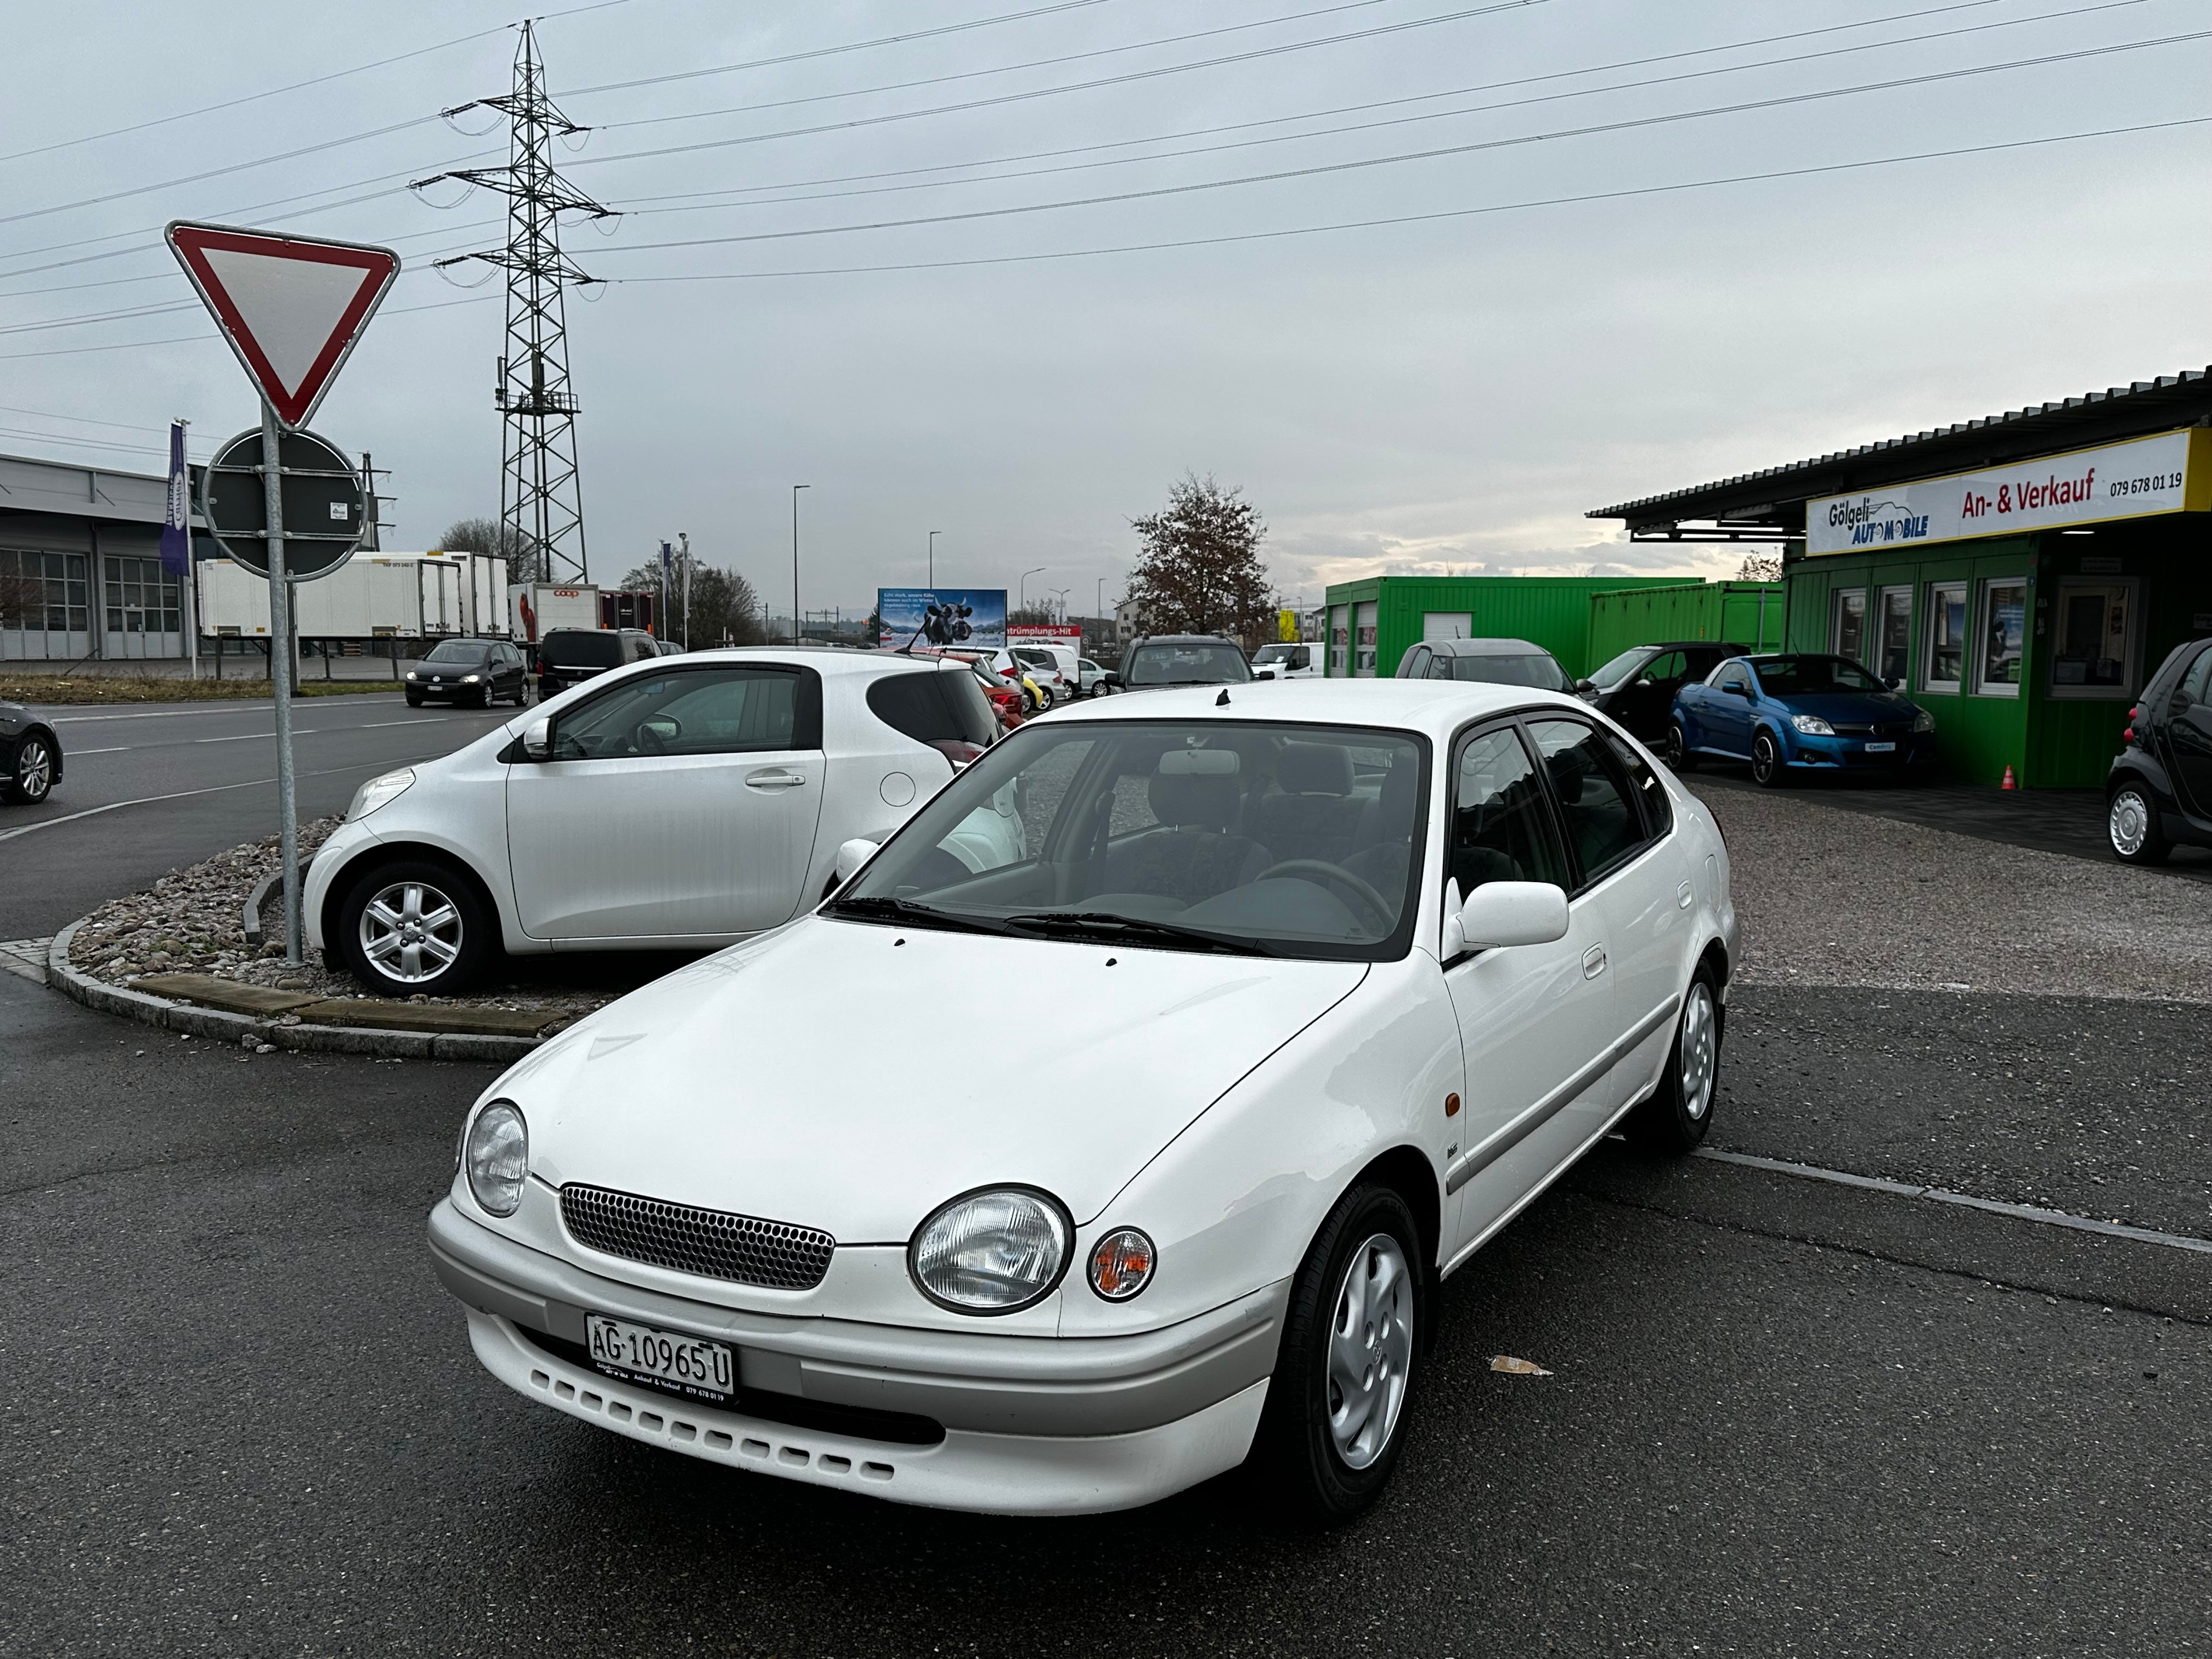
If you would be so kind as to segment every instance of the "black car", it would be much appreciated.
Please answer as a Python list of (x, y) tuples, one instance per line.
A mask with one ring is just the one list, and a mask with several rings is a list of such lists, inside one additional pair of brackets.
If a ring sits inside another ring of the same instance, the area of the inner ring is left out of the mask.
[(43, 801), (63, 777), (63, 750), (53, 728), (21, 704), (0, 702), (0, 799), (34, 805)]
[(549, 697), (605, 672), (633, 662), (655, 659), (661, 652), (651, 634), (641, 629), (625, 628), (609, 629), (556, 629), (547, 633), (536, 649), (540, 698)]
[(1656, 746), (1667, 738), (1675, 694), (1685, 684), (1705, 681), (1723, 659), (1751, 654), (1751, 647), (1741, 644), (1699, 641), (1658, 642), (1636, 646), (1611, 659), (1576, 686), (1578, 695), (1648, 744)]
[(1105, 677), (1105, 684), (1115, 690), (1136, 690), (1189, 685), (1249, 684), (1256, 678), (1243, 651), (1236, 641), (1222, 637), (1190, 635), (1166, 635), (1139, 637), (1125, 650), (1118, 671)]
[(2132, 864), (2164, 862), (2176, 842), (2212, 847), (2212, 640), (2198, 639), (2178, 647), (2167, 656), (2130, 710), (2122, 750), (2112, 762), (2106, 781), (2108, 840), (2116, 857)]
[(499, 640), (449, 639), (441, 642), (404, 674), (404, 694), (409, 707), (420, 707), (430, 698), (488, 708), (493, 702), (511, 699), (518, 707), (526, 704), (529, 696), (529, 675), (525, 659), (516, 647)]

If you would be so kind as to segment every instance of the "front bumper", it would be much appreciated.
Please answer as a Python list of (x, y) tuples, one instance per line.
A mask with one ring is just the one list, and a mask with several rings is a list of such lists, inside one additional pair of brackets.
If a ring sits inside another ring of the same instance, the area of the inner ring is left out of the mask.
[(453, 683), (437, 684), (410, 682), (404, 684), (404, 690), (410, 695), (425, 698), (463, 698), (472, 699), (491, 694), (492, 688), (489, 682), (481, 682), (473, 685)]
[[(924, 1329), (756, 1313), (680, 1297), (612, 1280), (489, 1231), (443, 1200), (430, 1216), (430, 1250), (441, 1281), (469, 1308), (471, 1345), (485, 1368), (518, 1391), (588, 1422), (696, 1456), (790, 1478), (844, 1486), (896, 1501), (998, 1513), (1084, 1513), (1122, 1509), (1153, 1501), (1237, 1466), (1249, 1451), (1273, 1365), (1287, 1279), (1169, 1328), (1112, 1338), (1065, 1339)], [(738, 1391), (731, 1407), (704, 1405), (611, 1379), (530, 1339), (534, 1331), (564, 1345), (583, 1341), (586, 1310), (726, 1342), (738, 1351)], [(786, 1425), (793, 1402), (928, 1419), (945, 1431), (936, 1444), (914, 1444)], [(759, 1400), (759, 1416), (744, 1410), (748, 1395)]]
[[(1907, 771), (1924, 769), (1935, 759), (1934, 734), (1922, 733), (1886, 740), (1850, 736), (1821, 737), (1793, 732), (1790, 741), (1788, 764), (1806, 769)], [(1893, 741), (1893, 749), (1869, 750), (1869, 742)]]

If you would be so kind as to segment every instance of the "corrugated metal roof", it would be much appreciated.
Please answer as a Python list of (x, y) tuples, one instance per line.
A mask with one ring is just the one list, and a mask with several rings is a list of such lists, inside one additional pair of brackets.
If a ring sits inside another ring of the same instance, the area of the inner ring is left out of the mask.
[(1951, 471), (2039, 452), (2078, 447), (2188, 424), (2212, 416), (2212, 368), (2193, 369), (1920, 432), (1595, 510), (1588, 518), (1626, 520), (1633, 526), (1762, 513), (1782, 502), (1799, 506), (1808, 498)]

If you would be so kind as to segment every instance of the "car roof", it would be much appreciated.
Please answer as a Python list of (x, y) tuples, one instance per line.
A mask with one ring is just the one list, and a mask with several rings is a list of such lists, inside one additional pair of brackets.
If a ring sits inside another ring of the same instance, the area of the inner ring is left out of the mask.
[(1751, 648), (1740, 643), (1705, 640), (1679, 640), (1647, 642), (1629, 648), (1656, 652), (1701, 650), (1716, 650), (1724, 656), (1746, 656), (1751, 654)]
[(1158, 635), (1144, 636), (1132, 642), (1132, 648), (1137, 646), (1161, 645), (1172, 646), (1204, 644), (1210, 645), (1224, 645), (1241, 649), (1235, 641), (1223, 635)]
[(964, 671), (966, 665), (941, 657), (820, 645), (705, 647), (682, 653), (689, 662), (715, 660), (787, 662), (804, 659), (805, 665), (828, 678), (842, 676), (877, 676), (920, 671), (942, 671), (951, 667)]
[[(1054, 726), (1097, 720), (1168, 720), (1280, 721), (1404, 728), (1443, 740), (1469, 720), (1516, 709), (1545, 708), (1589, 715), (1589, 705), (1564, 692), (1480, 682), (1399, 679), (1309, 679), (1158, 689), (1052, 711), (1036, 719)], [(1231, 698), (1225, 706), (1218, 701), (1224, 690)]]
[(1455, 656), (1504, 656), (1551, 655), (1547, 649), (1530, 641), (1516, 638), (1492, 637), (1488, 638), (1455, 638), (1425, 641), (1422, 642), (1439, 653)]

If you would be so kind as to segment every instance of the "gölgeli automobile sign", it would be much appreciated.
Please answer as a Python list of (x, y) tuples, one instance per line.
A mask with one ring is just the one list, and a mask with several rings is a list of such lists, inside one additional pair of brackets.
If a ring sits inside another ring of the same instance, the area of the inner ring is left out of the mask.
[(1807, 554), (1819, 556), (2052, 528), (2212, 507), (2212, 429), (2191, 428), (1953, 476), (1893, 485), (1869, 492), (1811, 500), (1807, 506)]

